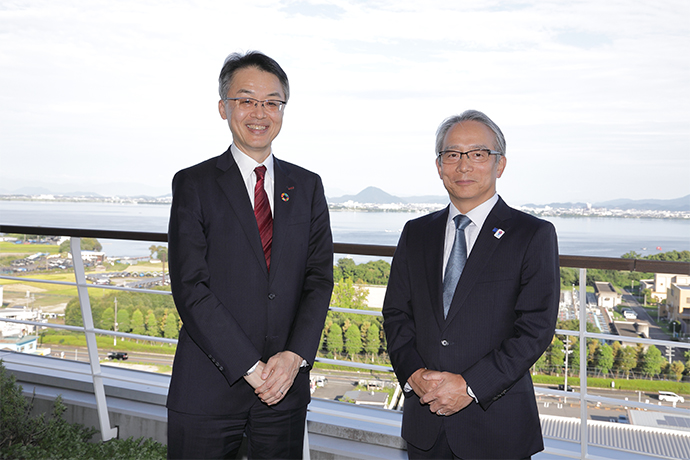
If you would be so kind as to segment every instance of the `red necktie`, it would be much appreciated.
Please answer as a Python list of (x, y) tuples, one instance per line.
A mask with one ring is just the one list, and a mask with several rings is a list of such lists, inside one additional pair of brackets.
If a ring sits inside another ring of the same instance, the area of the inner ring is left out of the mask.
[(267, 194), (264, 187), (264, 179), (266, 170), (266, 166), (259, 166), (254, 170), (256, 174), (257, 180), (255, 187), (255, 192), (254, 211), (257, 222), (261, 240), (266, 262), (267, 269), (270, 269), (271, 246), (272, 242), (273, 224), (273, 220)]

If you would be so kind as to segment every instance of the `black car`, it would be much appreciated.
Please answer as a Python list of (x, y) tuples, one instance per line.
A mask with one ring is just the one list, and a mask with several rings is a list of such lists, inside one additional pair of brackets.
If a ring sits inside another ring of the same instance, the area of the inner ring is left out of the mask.
[(107, 359), (112, 360), (127, 360), (128, 358), (128, 354), (124, 352), (108, 352), (107, 357)]
[[(565, 389), (565, 385), (563, 384), (559, 384), (558, 386), (558, 390), (562, 390), (561, 391)], [(566, 391), (571, 392), (575, 391), (574, 390), (569, 384)]]

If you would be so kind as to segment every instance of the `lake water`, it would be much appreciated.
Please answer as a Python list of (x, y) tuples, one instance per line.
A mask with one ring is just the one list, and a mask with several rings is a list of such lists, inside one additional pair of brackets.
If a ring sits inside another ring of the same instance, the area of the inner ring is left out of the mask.
[[(690, 222), (685, 220), (609, 218), (555, 217), (548, 219), (555, 225), (559, 239), (560, 254), (611, 257), (618, 257), (630, 251), (646, 255), (660, 252), (655, 248), (660, 247), (661, 251), (690, 250)], [(168, 205), (148, 205), (96, 203), (7, 201), (0, 200), (0, 224), (13, 225), (157, 232), (166, 233), (170, 209)], [(336, 211), (330, 213), (334, 242), (387, 245), (396, 245), (405, 222), (424, 214), (420, 213), (369, 212)], [(146, 256), (150, 254), (148, 247), (153, 243), (116, 240), (99, 240), (108, 256)]]

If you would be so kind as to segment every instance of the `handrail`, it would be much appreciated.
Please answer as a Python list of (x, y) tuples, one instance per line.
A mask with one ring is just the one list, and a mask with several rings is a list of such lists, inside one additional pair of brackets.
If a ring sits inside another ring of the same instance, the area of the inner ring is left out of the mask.
[[(678, 274), (690, 275), (690, 262), (683, 262), (661, 261), (642, 259), (629, 259), (606, 257), (566, 255), (559, 255), (560, 267), (618, 270), (636, 272)], [(83, 229), (48, 227), (21, 226), (0, 224), (0, 233), (34, 234), (38, 235), (80, 237), (167, 242), (167, 234), (163, 233)], [(393, 257), (396, 246), (343, 243), (334, 243), (334, 252), (338, 254), (368, 255), (382, 257)]]
[[(104, 330), (95, 328), (90, 320), (91, 312), (85, 292), (86, 288), (123, 290), (170, 295), (168, 291), (147, 290), (98, 285), (87, 285), (83, 268), (77, 271), (75, 266), (76, 283), (1, 276), (0, 279), (19, 279), (24, 281), (74, 285), (79, 288), (82, 307), (82, 315), (86, 315), (85, 327), (62, 326), (22, 320), (0, 319), (12, 322), (83, 331), (87, 336), (93, 379), (101, 423), (104, 439), (112, 437), (115, 432), (109, 425), (107, 418), (107, 405), (102, 387), (103, 376), (100, 370), (95, 342), (95, 333), (123, 337), (134, 337), (147, 340), (175, 343), (176, 340), (130, 334)], [(686, 274), (690, 275), (690, 262), (676, 262), (600, 257), (559, 255), (560, 267), (578, 268), (580, 272), (580, 299), (586, 299), (585, 285), (587, 268), (653, 273)], [(13, 233), (72, 237), (72, 245), (73, 259), (81, 261), (79, 238), (83, 237), (143, 241), (167, 242), (167, 234), (161, 233), (20, 226), (0, 224), (0, 233)], [(580, 440), (581, 448), (581, 458), (591, 458), (588, 453), (589, 440), (587, 430), (587, 402), (598, 402), (614, 405), (623, 405), (647, 409), (655, 405), (592, 395), (588, 393), (586, 366), (580, 366), (580, 392), (566, 394), (580, 400), (581, 412)], [(586, 322), (586, 308), (580, 308), (580, 331), (555, 330), (557, 334), (578, 335), (581, 342), (589, 338), (597, 338), (649, 344), (659, 344), (671, 347), (690, 348), (690, 344), (675, 342), (587, 332), (584, 326)], [(334, 243), (334, 253), (390, 257), (394, 256), (395, 246), (371, 245), (343, 243)], [(391, 372), (391, 367), (322, 358), (316, 358), (319, 362), (366, 369)], [(338, 311), (379, 316), (380, 312), (331, 307), (331, 311)], [(586, 347), (580, 347), (580, 362), (586, 362)], [(677, 408), (669, 409), (665, 408), (661, 411), (678, 414), (687, 412)], [(549, 394), (556, 390), (535, 390), (536, 392)]]

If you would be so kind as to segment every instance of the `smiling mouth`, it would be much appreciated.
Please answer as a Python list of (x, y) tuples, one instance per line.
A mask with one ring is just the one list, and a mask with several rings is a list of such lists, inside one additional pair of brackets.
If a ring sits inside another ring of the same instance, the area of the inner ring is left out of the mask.
[(248, 129), (255, 131), (263, 131), (269, 128), (267, 126), (259, 125), (249, 124), (247, 125), (246, 125)]

